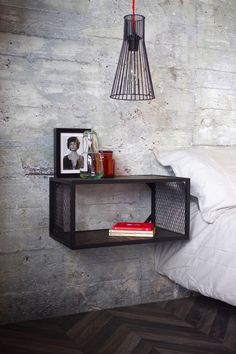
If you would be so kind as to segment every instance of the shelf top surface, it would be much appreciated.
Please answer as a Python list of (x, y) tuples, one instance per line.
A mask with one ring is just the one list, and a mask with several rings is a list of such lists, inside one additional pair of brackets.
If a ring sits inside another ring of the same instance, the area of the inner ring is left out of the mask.
[(118, 176), (110, 178), (90, 179), (83, 179), (78, 177), (74, 178), (62, 178), (52, 177), (49, 179), (56, 182), (72, 184), (70, 183), (77, 184), (102, 184), (123, 183), (149, 183), (161, 181), (166, 182), (172, 182), (177, 181), (175, 182), (186, 181), (190, 178), (172, 176), (152, 175), (132, 175), (130, 176)]

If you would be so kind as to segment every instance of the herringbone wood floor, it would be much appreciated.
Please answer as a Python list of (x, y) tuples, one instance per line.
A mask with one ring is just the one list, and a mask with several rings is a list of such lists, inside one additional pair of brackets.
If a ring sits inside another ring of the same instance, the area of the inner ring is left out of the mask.
[(0, 353), (5, 354), (108, 354), (177, 354), (210, 353), (219, 354), (236, 353), (236, 308), (221, 302), (200, 296), (184, 299), (133, 306), (92, 312), (50, 319), (33, 321), (17, 324), (7, 325), (0, 327)]

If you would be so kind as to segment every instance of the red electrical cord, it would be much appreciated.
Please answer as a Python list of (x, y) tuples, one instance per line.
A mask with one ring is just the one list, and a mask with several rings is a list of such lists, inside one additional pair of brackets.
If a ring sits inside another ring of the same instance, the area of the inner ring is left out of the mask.
[(135, 0), (132, 0), (132, 31), (135, 32)]

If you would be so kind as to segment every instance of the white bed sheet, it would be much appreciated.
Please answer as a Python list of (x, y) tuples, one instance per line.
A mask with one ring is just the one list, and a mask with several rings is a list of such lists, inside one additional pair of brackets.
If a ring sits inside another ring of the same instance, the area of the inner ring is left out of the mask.
[(156, 247), (156, 270), (187, 289), (197, 291), (204, 295), (221, 300), (236, 306), (236, 208), (227, 210), (212, 224), (208, 224), (203, 220), (196, 203), (191, 202), (190, 225), (190, 241), (178, 242), (158, 243)]

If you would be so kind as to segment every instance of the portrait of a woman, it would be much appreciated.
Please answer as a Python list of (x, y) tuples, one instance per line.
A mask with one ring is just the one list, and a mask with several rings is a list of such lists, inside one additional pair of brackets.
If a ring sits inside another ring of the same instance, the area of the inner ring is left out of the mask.
[(69, 137), (67, 140), (67, 147), (70, 152), (69, 154), (64, 156), (63, 161), (63, 169), (66, 170), (78, 170), (84, 167), (84, 159), (82, 155), (78, 154), (78, 151), (80, 146), (80, 142), (78, 138), (76, 137)]

